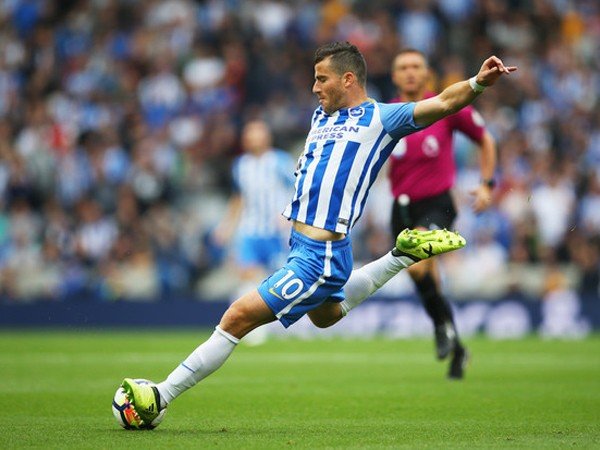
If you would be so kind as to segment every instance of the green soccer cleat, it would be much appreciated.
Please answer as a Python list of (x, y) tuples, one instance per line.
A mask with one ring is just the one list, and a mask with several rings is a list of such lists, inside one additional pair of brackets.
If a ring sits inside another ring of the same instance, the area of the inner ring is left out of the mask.
[(396, 246), (392, 251), (393, 256), (406, 256), (417, 262), (430, 257), (459, 249), (466, 245), (466, 240), (457, 233), (452, 232), (445, 229), (441, 230), (416, 230), (404, 229), (397, 237), (396, 242)]
[(122, 383), (122, 387), (126, 392), (128, 397), (136, 412), (146, 425), (150, 425), (158, 416), (160, 412), (160, 395), (156, 387), (148, 384), (137, 384), (134, 379), (129, 378), (125, 378)]

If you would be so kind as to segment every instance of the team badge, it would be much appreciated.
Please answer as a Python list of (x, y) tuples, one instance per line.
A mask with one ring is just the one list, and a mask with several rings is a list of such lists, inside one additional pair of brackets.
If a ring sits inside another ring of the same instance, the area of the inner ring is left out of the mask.
[(363, 107), (359, 106), (358, 107), (354, 107), (349, 110), (349, 117), (352, 118), (357, 119), (361, 117), (365, 114), (365, 110)]

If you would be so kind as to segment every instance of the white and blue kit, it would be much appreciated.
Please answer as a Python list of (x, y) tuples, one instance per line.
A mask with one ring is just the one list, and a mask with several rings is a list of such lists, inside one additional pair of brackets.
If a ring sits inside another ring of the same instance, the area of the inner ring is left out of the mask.
[(283, 150), (271, 149), (259, 155), (247, 153), (240, 156), (235, 160), (232, 167), (233, 185), (237, 194), (241, 196), (243, 207), (236, 242), (236, 255), (238, 264), (243, 267), (258, 265), (273, 270), (282, 263), (282, 257), (284, 249), (284, 240), (279, 215), (282, 209), (288, 201), (293, 189), (294, 179), (292, 173), (294, 162), (293, 158)]
[(340, 302), (344, 299), (343, 288), (352, 270), (352, 253), (349, 232), (362, 213), (369, 190), (381, 168), (400, 138), (421, 129), (413, 120), (414, 103), (399, 103), (389, 104), (367, 101), (358, 106), (339, 110), (331, 114), (326, 113), (320, 106), (312, 116), (312, 125), (296, 170), (295, 192), (292, 201), (282, 214), (289, 219), (327, 230), (347, 234), (346, 238), (338, 241), (316, 241), (292, 230), (290, 241), (291, 251), (285, 266), (266, 279), (258, 288), (261, 296), (284, 326), (288, 327), (309, 311), (317, 307), (325, 301)]

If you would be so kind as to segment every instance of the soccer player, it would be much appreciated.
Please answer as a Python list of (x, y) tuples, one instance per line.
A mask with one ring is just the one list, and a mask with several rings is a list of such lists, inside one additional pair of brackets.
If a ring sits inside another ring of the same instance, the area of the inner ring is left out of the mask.
[[(451, 228), (456, 216), (456, 209), (450, 192), (455, 180), (456, 171), (453, 152), (453, 133), (459, 130), (477, 145), (480, 155), (481, 184), (471, 193), (475, 196), (473, 206), (475, 212), (481, 212), (490, 206), (494, 184), (494, 174), (496, 162), (496, 150), (494, 138), (486, 131), (482, 117), (470, 105), (453, 114), (447, 116), (428, 127), (401, 139), (391, 154), (389, 176), (394, 199), (391, 220), (392, 232), (396, 235), (405, 228), (428, 229)], [(441, 292), (439, 281), (439, 272), (435, 259), (428, 259), (412, 266), (408, 270), (426, 310), (434, 324), (437, 355), (440, 360), (452, 353), (448, 378), (462, 379), (468, 354), (458, 337), (450, 305)], [(399, 96), (390, 102), (416, 102), (435, 97), (434, 93), (428, 91), (429, 69), (425, 56), (419, 50), (407, 49), (400, 52), (394, 60), (392, 68), (392, 81), (398, 89)]]
[[(242, 131), (241, 142), (244, 153), (235, 159), (232, 169), (234, 192), (228, 203), (227, 213), (215, 232), (215, 240), (221, 245), (228, 244), (236, 234), (234, 249), (237, 270), (241, 281), (237, 295), (252, 288), (268, 274), (285, 263), (285, 238), (289, 233), (289, 227), (280, 213), (285, 206), (293, 192), (294, 181), (293, 172), (295, 162), (291, 156), (284, 151), (272, 147), (272, 136), (269, 126), (263, 120), (254, 120), (245, 124)], [(244, 338), (247, 345), (259, 345), (267, 339), (268, 327), (260, 327)]]
[(475, 77), (452, 85), (436, 96), (414, 103), (382, 104), (369, 99), (366, 90), (366, 65), (362, 55), (353, 44), (336, 42), (319, 47), (315, 56), (313, 92), (317, 95), (320, 105), (314, 112), (304, 151), (298, 162), (294, 197), (283, 214), (292, 221), (291, 250), (286, 265), (272, 274), (258, 288), (242, 296), (228, 308), (212, 335), (198, 347), (157, 386), (138, 385), (132, 378), (126, 378), (122, 383), (136, 411), (144, 422), (149, 423), (173, 400), (219, 368), (229, 357), (240, 340), (250, 331), (278, 319), (286, 328), (306, 314), (317, 327), (328, 327), (336, 323), (401, 270), (421, 260), (463, 247), (466, 241), (457, 234), (443, 230), (405, 230), (398, 235), (395, 247), (391, 252), (357, 270), (352, 271), (352, 253), (349, 232), (361, 214), (370, 186), (399, 139), (461, 109), (472, 102), (486, 87), (494, 84), (499, 77), (514, 71), (517, 67), (506, 67), (496, 55), (486, 59)]
[(275, 269), (283, 262), (281, 257), (284, 252), (284, 230), (288, 232), (280, 213), (287, 203), (293, 191), (294, 180), (293, 173), (295, 162), (285, 151), (273, 148), (271, 131), (266, 123), (260, 120), (254, 120), (244, 124), (241, 141), (244, 154), (235, 159), (232, 169), (234, 193), (230, 199), (225, 217), (215, 232), (215, 239), (222, 244), (230, 241), (237, 230), (237, 236), (235, 242), (236, 261), (242, 280), (256, 282)]

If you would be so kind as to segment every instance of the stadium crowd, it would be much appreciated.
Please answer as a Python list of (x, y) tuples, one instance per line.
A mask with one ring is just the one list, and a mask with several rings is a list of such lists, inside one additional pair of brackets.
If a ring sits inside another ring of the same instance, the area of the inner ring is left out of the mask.
[[(1, 0), (0, 11), (0, 293), (5, 300), (20, 301), (36, 298), (68, 299), (168, 298), (176, 294), (206, 297), (205, 281), (227, 263), (226, 251), (215, 244), (211, 234), (222, 213), (231, 188), (230, 163), (239, 152), (239, 133), (245, 121), (261, 117), (271, 125), (277, 146), (298, 155), (317, 99), (311, 94), (313, 49), (330, 40), (349, 40), (360, 48), (369, 63), (369, 95), (383, 101), (395, 96), (389, 76), (391, 61), (399, 49), (413, 46), (426, 54), (439, 77), (432, 81), (436, 89), (474, 74), (485, 57), (494, 52), (519, 70), (511, 80), (481, 96), (475, 103), (499, 145), (499, 168), (493, 209), (477, 216), (470, 211), (468, 191), (479, 182), (476, 156), (467, 140), (457, 142), (459, 218), (458, 227), (471, 243), (465, 250), (449, 256), (448, 271), (456, 292), (497, 294), (502, 288), (528, 287), (532, 279), (542, 280), (529, 289), (539, 293), (565, 278), (582, 293), (600, 295), (600, 5), (596, 0), (384, 0), (376, 2), (361, 0), (197, 0)], [(383, 179), (371, 197), (370, 214), (358, 230), (365, 239), (354, 239), (356, 260), (369, 260), (390, 249), (387, 187)]]

